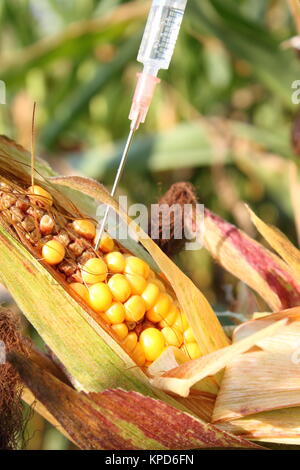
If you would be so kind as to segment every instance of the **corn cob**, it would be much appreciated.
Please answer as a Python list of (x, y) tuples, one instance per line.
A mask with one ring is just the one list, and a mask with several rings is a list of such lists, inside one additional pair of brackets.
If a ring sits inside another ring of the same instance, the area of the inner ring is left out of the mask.
[(87, 309), (91, 309), (94, 317), (101, 325), (105, 324), (108, 330), (140, 367), (147, 367), (160, 356), (166, 347), (173, 346), (181, 349), (187, 357), (193, 359), (200, 356), (200, 351), (185, 315), (180, 309), (173, 292), (163, 278), (152, 271), (145, 261), (125, 251), (120, 244), (104, 234), (97, 252), (93, 249), (93, 243), (96, 233), (96, 225), (94, 221), (83, 216), (75, 217), (59, 206), (49, 192), (41, 186), (36, 185), (29, 187), (14, 184), (0, 177), (0, 218), (23, 243), (46, 265), (51, 266), (66, 283), (70, 294), (82, 303)]

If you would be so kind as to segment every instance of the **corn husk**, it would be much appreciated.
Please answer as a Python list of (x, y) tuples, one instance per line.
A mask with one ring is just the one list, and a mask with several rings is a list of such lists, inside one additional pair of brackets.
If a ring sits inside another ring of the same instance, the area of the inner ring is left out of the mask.
[(273, 311), (277, 311), (295, 306), (300, 304), (300, 283), (298, 279), (294, 277), (294, 272), (288, 264), (273, 253), (251, 238), (243, 232), (217, 215), (206, 209), (205, 212), (205, 229), (204, 244), (206, 248), (212, 255), (217, 262), (221, 264), (224, 268), (257, 292)]
[(170, 259), (166, 254), (162, 252), (155, 242), (126, 214), (118, 204), (98, 182), (91, 179), (78, 176), (72, 177), (57, 177), (51, 178), (51, 182), (60, 185), (68, 187), (81, 192), (91, 197), (100, 203), (106, 204), (114, 209), (135, 233), (138, 239), (144, 247), (151, 255), (169, 282), (174, 291), (182, 309), (186, 314), (202, 354), (206, 354), (228, 344), (229, 342), (215, 314), (203, 294), (197, 289), (193, 283)]
[(240, 435), (247, 439), (252, 439), (256, 441), (270, 442), (275, 443), (291, 445), (300, 445), (300, 407), (295, 408), (289, 408), (266, 412), (259, 413), (229, 422), (218, 423), (218, 427), (234, 434)]
[(225, 424), (222, 428), (251, 438), (264, 441), (291, 444), (300, 444), (299, 423), (300, 387), (299, 367), (300, 339), (300, 307), (298, 307), (247, 322), (236, 329), (232, 339), (238, 343), (279, 322), (284, 318), (289, 319), (289, 323), (284, 324), (272, 337), (266, 337), (257, 342), (259, 348), (237, 357), (227, 366), (216, 402), (213, 414), (213, 422)]
[(129, 392), (119, 389), (110, 389), (100, 394), (96, 393), (85, 394), (77, 392), (20, 354), (10, 353), (9, 360), (18, 371), (21, 377), (34, 396), (43, 406), (43, 413), (50, 413), (49, 419), (55, 424), (62, 427), (67, 434), (81, 449), (94, 450), (110, 450), (114, 449), (133, 450), (144, 449), (158, 450), (175, 449), (182, 450), (194, 448), (234, 447), (259, 448), (243, 439), (231, 435), (215, 427), (178, 410), (162, 401), (154, 399), (133, 391)]
[[(45, 415), (81, 448), (92, 449), (136, 449), (140, 448), (159, 449), (179, 449), (217, 447), (252, 447), (238, 435), (251, 434), (249, 422), (247, 430), (234, 422), (246, 418), (241, 414), (239, 420), (222, 421), (222, 430), (209, 424), (222, 377), (219, 372), (251, 354), (260, 352), (252, 348), (256, 345), (269, 344), (263, 353), (271, 354), (268, 348), (273, 348), (271, 338), (288, 325), (289, 316), (283, 313), (275, 318), (260, 319), (267, 322), (230, 346), (218, 319), (203, 295), (194, 285), (157, 246), (153, 241), (132, 222), (102, 186), (95, 181), (79, 177), (58, 178), (37, 159), (37, 171), (48, 178), (37, 177), (52, 193), (60, 205), (70, 204), (70, 211), (75, 209), (65, 194), (71, 195), (78, 209), (92, 216), (95, 209), (94, 201), (109, 204), (131, 227), (144, 249), (134, 240), (129, 241), (133, 252), (140, 252), (162, 271), (172, 287), (183, 310), (187, 316), (203, 355), (200, 359), (182, 364), (170, 356), (154, 366), (151, 379), (139, 368), (109, 334), (106, 326), (97, 321), (89, 309), (69, 295), (64, 284), (51, 267), (45, 266), (17, 240), (4, 224), (0, 224), (0, 277), (15, 299), (24, 313), (65, 368), (73, 386), (62, 382), (46, 364), (41, 368), (40, 359), (33, 357), (26, 358), (13, 353), (8, 358), (18, 371), (29, 392), (23, 396), (28, 400), (36, 398), (41, 413)], [(253, 268), (247, 282), (263, 295), (263, 288), (270, 306), (289, 305), (297, 298), (299, 286), (293, 281), (292, 270), (275, 255), (262, 248), (258, 258), (268, 261), (266, 270), (262, 271), (262, 264), (251, 264), (254, 250), (261, 247), (249, 238), (243, 266)], [(30, 170), (28, 153), (6, 139), (0, 138), (0, 173), (14, 175), (27, 185)], [(281, 399), (280, 406), (290, 400), (294, 384), (291, 378), (288, 398), (284, 395), (286, 389), (278, 390)], [(237, 240), (231, 238), (224, 265), (229, 262), (229, 253), (236, 256)], [(270, 272), (275, 273), (276, 284), (267, 282)], [(213, 242), (219, 242), (226, 232), (219, 231)], [(225, 426), (229, 426), (236, 437), (225, 432)], [(291, 285), (294, 289), (294, 297), (290, 294)], [(243, 236), (238, 243), (243, 244)]]
[(292, 270), (295, 279), (300, 283), (300, 252), (289, 240), (282, 232), (275, 227), (269, 225), (264, 222), (255, 215), (254, 212), (249, 209), (250, 214), (253, 222), (257, 229), (266, 240), (272, 247), (285, 261), (289, 265)]
[(195, 360), (190, 361), (164, 373), (152, 379), (152, 383), (157, 387), (162, 389), (179, 395), (185, 397), (189, 395), (191, 387), (205, 378), (209, 376), (214, 375), (218, 372), (223, 369), (237, 357), (251, 348), (264, 338), (275, 334), (280, 328), (286, 324), (287, 320), (282, 320), (278, 322), (273, 322), (273, 324), (227, 347)]
[[(216, 379), (208, 379), (202, 392), (190, 399), (175, 399), (152, 385), (144, 372), (134, 364), (132, 360), (113, 338), (108, 333), (106, 326), (95, 320), (92, 311), (69, 295), (64, 284), (51, 267), (43, 265), (37, 257), (20, 243), (4, 223), (0, 223), (0, 277), (28, 319), (63, 366), (74, 388), (69, 387), (47, 371), (41, 370), (39, 364), (31, 359), (21, 358), (12, 354), (10, 360), (18, 370), (24, 382), (32, 394), (78, 446), (85, 448), (183, 448), (210, 446), (251, 446), (251, 444), (219, 432), (205, 422), (211, 415), (216, 392)], [(143, 238), (144, 245), (168, 278), (193, 327), (204, 354), (226, 346), (229, 342), (207, 300), (185, 275), (168, 259), (150, 239)], [(0, 173), (29, 185), (30, 157), (26, 151), (7, 139), (0, 137)], [(43, 181), (43, 185), (49, 189), (61, 206), (69, 207), (74, 211), (73, 201), (76, 206), (90, 215), (94, 205), (92, 201), (81, 193), (66, 188), (61, 192), (54, 189), (54, 181), (45, 180), (45, 176), (54, 175), (50, 169), (37, 159), (37, 168), (36, 182)], [(108, 393), (91, 404), (90, 397), (78, 393), (75, 389), (86, 392), (100, 393), (104, 390), (122, 388), (119, 392)], [(173, 433), (177, 423), (185, 424), (192, 431), (188, 439), (184, 433)], [(106, 191), (95, 183), (92, 187), (98, 199), (100, 193), (104, 200), (107, 196)], [(167, 435), (174, 435), (172, 439), (158, 438), (156, 420)], [(79, 189), (91, 184), (89, 180), (80, 180)], [(72, 198), (72, 204), (64, 195), (65, 190)], [(125, 413), (125, 398), (132, 406), (126, 405), (129, 415)], [(140, 429), (145, 421), (150, 425), (146, 428)], [(147, 432), (156, 437), (147, 440)], [(189, 413), (200, 416), (202, 420), (195, 418)], [(161, 426), (162, 416), (167, 426)], [(140, 248), (132, 239), (130, 243)], [(213, 386), (213, 392), (206, 391)], [(78, 183), (76, 178), (69, 181)]]

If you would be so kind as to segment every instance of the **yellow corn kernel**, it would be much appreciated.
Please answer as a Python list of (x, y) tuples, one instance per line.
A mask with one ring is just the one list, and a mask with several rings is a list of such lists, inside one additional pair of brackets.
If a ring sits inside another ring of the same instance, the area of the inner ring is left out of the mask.
[(104, 234), (101, 239), (99, 246), (102, 252), (107, 253), (112, 252), (114, 249), (114, 242), (112, 238), (107, 234)]
[(201, 353), (198, 345), (196, 342), (193, 342), (185, 344), (181, 347), (181, 349), (189, 358), (190, 359), (196, 359), (200, 357), (201, 355)]
[(134, 274), (125, 274), (126, 279), (128, 280), (131, 286), (132, 294), (137, 295), (141, 295), (145, 289), (147, 285), (147, 282), (143, 276)]
[(74, 221), (73, 222), (73, 227), (76, 232), (77, 233), (87, 239), (94, 239), (94, 238), (96, 234), (96, 229), (94, 224), (91, 220), (87, 219), (79, 219)]
[(51, 194), (43, 188), (41, 186), (35, 185), (30, 187), (29, 187), (28, 191), (29, 191), (29, 197), (32, 202), (43, 207), (52, 206), (53, 202), (53, 199)]
[(130, 284), (124, 275), (120, 274), (115, 274), (109, 279), (108, 284), (109, 287), (112, 293), (114, 299), (118, 301), (123, 303), (130, 297), (131, 293), (131, 288)]
[(132, 352), (134, 349), (137, 343), (138, 339), (137, 334), (134, 332), (130, 332), (125, 339), (122, 344), (127, 351), (128, 352)]
[(112, 329), (120, 339), (124, 339), (127, 337), (128, 333), (128, 328), (126, 324), (124, 323), (120, 323), (118, 324), (113, 324), (111, 327)]
[(146, 315), (147, 319), (155, 323), (162, 321), (167, 315), (170, 309), (171, 305), (171, 303), (168, 295), (164, 293), (161, 293), (153, 307), (148, 311)]
[(61, 262), (63, 259), (65, 255), (65, 249), (63, 245), (58, 241), (54, 239), (52, 239), (43, 245), (42, 250), (42, 256), (44, 260), (45, 261), (49, 264), (51, 265), (55, 265)]
[(159, 322), (159, 324), (160, 328), (169, 327), (167, 326), (172, 326), (179, 315), (180, 312), (178, 308), (173, 304), (171, 307), (171, 308), (165, 318)]
[(134, 274), (142, 276), (143, 276), (146, 280), (149, 275), (150, 270), (149, 266), (146, 262), (139, 258), (135, 256), (128, 256), (126, 259), (125, 269), (125, 273), (130, 274)]
[(111, 324), (118, 324), (124, 322), (125, 318), (125, 309), (122, 303), (118, 302), (113, 302), (109, 309), (105, 312), (106, 315), (110, 321)]
[(95, 284), (103, 281), (106, 279), (108, 270), (107, 266), (103, 259), (99, 258), (90, 258), (84, 265), (81, 270), (81, 273), (83, 281), (88, 284)]
[(161, 332), (165, 339), (166, 344), (169, 346), (174, 346), (179, 347), (182, 345), (183, 341), (183, 336), (182, 332), (177, 329), (173, 327), (166, 327), (161, 330)]
[(183, 332), (184, 331), (189, 327), (188, 321), (186, 315), (181, 311), (180, 311), (178, 316), (173, 324), (173, 326)]
[(97, 283), (92, 285), (89, 289), (89, 303), (92, 309), (98, 312), (104, 312), (109, 309), (112, 303), (112, 296), (111, 292), (109, 288), (105, 283), (101, 282), (102, 283)]
[(166, 290), (165, 286), (163, 282), (157, 278), (153, 279), (150, 281), (158, 286), (157, 287), (160, 289), (161, 292), (166, 292)]
[(139, 296), (135, 295), (131, 297), (130, 297), (124, 305), (125, 309), (125, 313), (126, 319), (129, 322), (137, 322), (141, 320), (144, 316), (146, 310), (146, 306), (144, 300)]
[(112, 273), (121, 273), (124, 271), (125, 267), (125, 259), (122, 253), (118, 252), (119, 251), (116, 251), (109, 253), (105, 256), (105, 260), (107, 264), (109, 272)]
[(141, 296), (144, 300), (146, 304), (146, 309), (149, 310), (153, 307), (159, 296), (160, 292), (159, 288), (154, 283), (150, 282), (147, 286), (143, 292)]
[(138, 342), (135, 347), (133, 351), (131, 352), (131, 356), (134, 361), (137, 365), (141, 367), (145, 364), (146, 360), (145, 354), (143, 349), (142, 345)]
[(74, 291), (87, 303), (88, 303), (89, 299), (89, 292), (86, 286), (80, 283), (76, 282), (70, 284), (70, 288)]
[(164, 337), (160, 330), (153, 328), (147, 328), (141, 333), (140, 338), (140, 344), (142, 345), (145, 355), (147, 361), (155, 361), (160, 355), (163, 351), (165, 347), (165, 342)]
[(196, 342), (196, 340), (191, 328), (190, 327), (186, 329), (183, 334), (185, 342), (187, 343)]

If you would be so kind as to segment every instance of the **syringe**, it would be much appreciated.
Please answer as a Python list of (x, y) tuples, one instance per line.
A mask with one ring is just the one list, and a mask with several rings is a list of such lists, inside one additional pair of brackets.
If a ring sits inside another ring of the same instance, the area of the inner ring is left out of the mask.
[[(135, 132), (138, 128), (140, 124), (144, 122), (154, 94), (155, 87), (161, 81), (157, 76), (159, 69), (168, 69), (174, 50), (186, 6), (187, 0), (153, 0), (140, 47), (137, 60), (144, 65), (142, 73), (138, 73), (138, 78), (136, 87), (129, 116), (131, 121), (130, 130), (122, 156), (115, 179), (111, 192), (113, 198), (114, 196), (125, 165), (132, 140)], [(97, 250), (101, 240), (104, 230), (109, 210), (109, 206), (107, 206), (99, 229), (96, 237), (95, 248)]]

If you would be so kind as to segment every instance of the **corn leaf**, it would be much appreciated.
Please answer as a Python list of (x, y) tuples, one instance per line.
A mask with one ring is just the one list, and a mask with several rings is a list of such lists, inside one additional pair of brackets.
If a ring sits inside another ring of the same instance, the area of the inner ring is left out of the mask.
[(178, 410), (159, 400), (144, 396), (136, 392), (127, 392), (121, 389), (107, 390), (101, 394), (88, 394), (78, 393), (36, 365), (31, 361), (16, 353), (10, 353), (8, 359), (17, 370), (22, 379), (33, 394), (44, 406), (63, 428), (71, 438), (81, 449), (115, 450), (152, 449), (150, 450), (214, 448), (213, 447), (259, 448), (257, 446), (242, 439), (220, 431), (215, 427)]
[[(111, 13), (97, 18), (77, 22), (73, 22), (60, 33), (54, 36), (44, 38), (34, 44), (28, 46), (18, 53), (18, 51), (2, 60), (1, 67), (1, 78), (10, 84), (13, 88), (20, 85), (29, 70), (47, 65), (56, 60), (73, 57), (75, 59), (86, 53), (90, 53), (95, 47), (104, 42), (110, 41), (123, 35), (128, 24), (133, 24), (138, 21), (146, 15), (147, 8), (143, 2), (132, 2), (120, 6)], [(19, 73), (21, 66), (23, 73)]]

